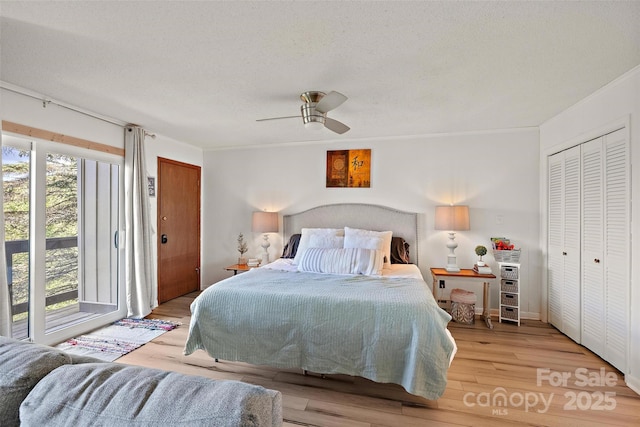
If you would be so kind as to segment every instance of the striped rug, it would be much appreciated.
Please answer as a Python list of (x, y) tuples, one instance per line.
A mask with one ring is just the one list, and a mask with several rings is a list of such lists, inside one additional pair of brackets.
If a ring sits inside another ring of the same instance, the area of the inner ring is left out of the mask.
[(166, 332), (176, 328), (179, 324), (168, 321), (156, 319), (138, 319), (127, 318), (116, 321), (112, 324), (85, 335), (70, 339), (55, 347), (72, 355), (86, 356), (110, 362), (136, 349)]

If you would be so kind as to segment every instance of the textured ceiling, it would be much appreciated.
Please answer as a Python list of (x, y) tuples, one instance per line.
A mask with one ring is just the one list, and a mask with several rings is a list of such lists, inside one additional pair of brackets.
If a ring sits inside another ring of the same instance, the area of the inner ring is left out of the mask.
[[(318, 140), (343, 140), (537, 126), (640, 64), (640, 1), (554, 2), (212, 2), (167, 1), (117, 2), (85, 1), (64, 2), (2, 1), (0, 80), (109, 117), (141, 125), (149, 130), (206, 149), (293, 143)], [(309, 90), (340, 91), (350, 99), (328, 115), (352, 127), (345, 135), (304, 129), (301, 118), (259, 122), (255, 119), (299, 114), (299, 93)]]

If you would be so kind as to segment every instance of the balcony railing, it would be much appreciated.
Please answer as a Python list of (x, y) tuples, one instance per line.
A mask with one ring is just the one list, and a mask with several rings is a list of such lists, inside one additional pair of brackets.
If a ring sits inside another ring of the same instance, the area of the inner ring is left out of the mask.
[[(7, 273), (7, 279), (11, 301), (13, 302), (13, 255), (20, 253), (29, 253), (29, 240), (5, 241)], [(50, 238), (46, 239), (46, 250), (53, 250), (77, 247), (77, 236), (72, 237)], [(72, 300), (78, 298), (78, 290), (68, 291), (48, 296), (45, 301), (47, 307), (61, 302)], [(28, 302), (24, 302), (18, 304), (12, 305), (12, 315), (28, 312)]]

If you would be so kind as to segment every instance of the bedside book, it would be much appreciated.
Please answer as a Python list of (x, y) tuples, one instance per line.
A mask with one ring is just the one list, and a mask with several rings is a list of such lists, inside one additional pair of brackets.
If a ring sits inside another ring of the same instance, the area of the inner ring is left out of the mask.
[(492, 271), (490, 267), (485, 265), (486, 266), (479, 266), (476, 264), (474, 264), (473, 271), (479, 274), (492, 274)]

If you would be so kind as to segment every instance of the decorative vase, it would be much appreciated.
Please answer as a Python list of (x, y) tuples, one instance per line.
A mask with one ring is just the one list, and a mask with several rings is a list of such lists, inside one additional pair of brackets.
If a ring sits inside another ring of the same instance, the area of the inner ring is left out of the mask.
[(239, 257), (238, 260), (238, 264), (241, 265), (246, 265), (247, 263), (247, 258), (241, 257)]
[(476, 264), (480, 267), (483, 266), (485, 266), (486, 265), (484, 261), (480, 260), (478, 260)]

